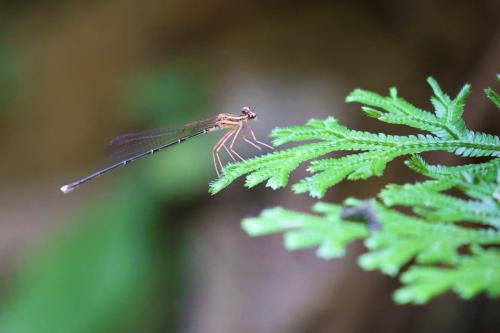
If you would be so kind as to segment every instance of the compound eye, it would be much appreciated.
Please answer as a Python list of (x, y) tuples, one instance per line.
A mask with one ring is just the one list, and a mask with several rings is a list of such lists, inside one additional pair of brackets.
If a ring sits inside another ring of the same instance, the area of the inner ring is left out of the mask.
[(246, 106), (241, 109), (242, 114), (245, 114), (246, 115), (251, 113), (251, 111), (250, 107)]

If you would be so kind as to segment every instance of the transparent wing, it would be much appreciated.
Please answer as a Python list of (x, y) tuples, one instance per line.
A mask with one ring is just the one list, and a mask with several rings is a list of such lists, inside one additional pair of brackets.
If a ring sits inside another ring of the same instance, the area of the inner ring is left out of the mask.
[(108, 145), (108, 152), (112, 160), (121, 161), (137, 155), (163, 146), (177, 141), (184, 138), (189, 137), (195, 134), (214, 127), (216, 122), (215, 119), (210, 119), (187, 124), (187, 125), (179, 128), (145, 130), (145, 131), (121, 135), (111, 140)]

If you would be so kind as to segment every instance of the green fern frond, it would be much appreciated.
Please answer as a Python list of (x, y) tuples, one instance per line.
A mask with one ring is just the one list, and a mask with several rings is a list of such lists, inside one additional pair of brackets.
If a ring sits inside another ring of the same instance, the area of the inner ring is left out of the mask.
[(307, 161), (314, 160), (326, 154), (339, 151), (359, 151), (344, 157), (313, 161), (308, 169), (313, 175), (295, 184), (293, 188), (296, 193), (308, 192), (313, 197), (322, 197), (330, 187), (345, 179), (356, 180), (382, 175), (387, 163), (400, 156), (418, 154), (423, 152), (440, 150), (463, 156), (500, 156), (500, 137), (494, 135), (467, 130), (462, 119), (465, 100), (470, 93), (470, 85), (465, 85), (454, 100), (443, 93), (436, 80), (428, 78), (435, 95), (431, 100), (435, 108), (435, 114), (417, 108), (398, 96), (394, 87), (390, 91), (390, 95), (386, 97), (370, 92), (358, 89), (347, 97), (347, 102), (359, 102), (370, 106), (363, 109), (368, 114), (386, 122), (402, 124), (433, 133), (403, 136), (391, 135), (352, 130), (340, 124), (332, 117), (322, 120), (310, 120), (306, 125), (276, 129), (271, 133), (275, 147), (287, 143), (309, 141), (313, 140), (317, 142), (283, 150), (228, 166), (223, 176), (211, 184), (210, 191), (213, 195), (226, 187), (237, 178), (246, 175), (246, 187), (252, 187), (266, 181), (268, 187), (275, 189), (286, 186), (291, 172)]
[(393, 206), (398, 205), (412, 207), (414, 212), (430, 221), (452, 222), (471, 221), (500, 228), (500, 206), (489, 200), (466, 200), (438, 192), (421, 183), (416, 184), (394, 185), (389, 185), (380, 193), (380, 197), (387, 206)]
[(378, 94), (360, 89), (355, 90), (346, 97), (346, 102), (355, 102), (366, 105), (361, 108), (366, 114), (381, 121), (394, 124), (400, 124), (427, 131), (434, 133), (443, 131), (444, 128), (435, 115), (416, 107), (402, 98), (397, 97), (396, 89), (392, 88), (390, 96), (385, 97)]
[(469, 84), (464, 85), (464, 86), (458, 94), (456, 98), (452, 100), (449, 96), (443, 93), (437, 82), (432, 78), (428, 78), (428, 83), (432, 88), (435, 96), (431, 97), (431, 102), (435, 109), (436, 116), (447, 130), (442, 133), (436, 133), (436, 135), (444, 135), (444, 137), (455, 138), (455, 139), (463, 137), (467, 132), (465, 124), (462, 118), (466, 99), (470, 94), (471, 89)]
[(479, 176), (485, 177), (490, 180), (494, 180), (500, 167), (500, 158), (496, 158), (484, 163), (473, 164), (457, 166), (428, 165), (420, 155), (414, 155), (404, 163), (409, 167), (415, 171), (428, 177), (436, 179), (472, 179), (472, 177)]
[(401, 276), (401, 281), (406, 285), (395, 292), (394, 297), (395, 301), (401, 304), (408, 303), (424, 304), (434, 297), (450, 289), (457, 293), (462, 298), (469, 299), (481, 292), (485, 292), (491, 297), (500, 297), (500, 251), (497, 249), (492, 249), (486, 250), (479, 247), (473, 247), (472, 255), (468, 256), (462, 256), (454, 267), (444, 268), (416, 265), (412, 267)]
[(417, 172), (437, 180), (421, 183), (421, 186), (425, 186), (434, 191), (444, 191), (454, 186), (460, 188), (464, 193), (472, 198), (484, 201), (500, 203), (500, 158), (493, 159), (489, 162), (452, 167), (437, 165), (432, 166), (427, 164), (420, 156), (416, 155), (406, 161), (406, 165)]
[[(487, 97), (500, 109), (500, 95), (497, 93), (491, 88), (487, 88), (484, 90)], [(497, 81), (500, 82), (500, 74), (497, 74)]]
[(330, 144), (323, 142), (309, 144), (271, 153), (258, 157), (237, 163), (229, 164), (224, 170), (224, 175), (220, 178), (210, 184), (210, 193), (214, 194), (220, 191), (241, 176), (252, 172), (246, 179), (246, 186), (250, 188), (255, 186), (267, 180), (267, 186), (275, 189), (286, 186), (288, 179), (290, 173), (294, 170), (302, 163), (318, 156), (329, 153), (334, 149)]
[(323, 197), (328, 189), (345, 179), (353, 180), (364, 179), (374, 176), (381, 176), (388, 162), (400, 155), (400, 152), (396, 150), (387, 150), (385, 151), (378, 151), (368, 152), (350, 155), (343, 157), (313, 161), (308, 169), (311, 172), (319, 172), (312, 176), (303, 179), (292, 187), (295, 193), (308, 193), (313, 197), (319, 198)]
[[(400, 275), (403, 287), (394, 294), (395, 302), (420, 304), (451, 289), (464, 299), (485, 291), (491, 297), (500, 296), (500, 160), (500, 136), (468, 130), (462, 118), (466, 99), (470, 93), (470, 85), (465, 85), (453, 99), (443, 92), (435, 80), (429, 77), (428, 82), (435, 95), (430, 99), (435, 111), (430, 112), (417, 108), (399, 96), (395, 88), (389, 89), (389, 97), (359, 89), (352, 92), (345, 100), (363, 104), (362, 109), (367, 115), (388, 123), (405, 125), (427, 132), (422, 134), (402, 136), (353, 130), (341, 125), (336, 119), (310, 120), (306, 125), (275, 129), (271, 135), (275, 146), (299, 142), (299, 146), (289, 148), (228, 166), (223, 176), (211, 184), (210, 193), (217, 193), (239, 177), (246, 176), (246, 187), (252, 187), (267, 181), (266, 185), (274, 189), (286, 186), (291, 172), (306, 162), (311, 162), (307, 170), (311, 175), (291, 186), (295, 193), (308, 193), (314, 197), (322, 197), (330, 187), (344, 180), (358, 180), (382, 175), (388, 163), (398, 157), (411, 155), (404, 163), (411, 169), (430, 179), (413, 184), (388, 185), (380, 193), (377, 200), (362, 201), (348, 198), (343, 205), (319, 203), (314, 206), (311, 214), (287, 210), (279, 207), (265, 210), (259, 217), (244, 219), (242, 228), (251, 236), (259, 236), (275, 233), (283, 233), (285, 246), (289, 250), (317, 248), (317, 256), (326, 259), (343, 256), (350, 242), (363, 239), (368, 251), (359, 257), (358, 263), (365, 270), (379, 270), (391, 276), (398, 275), (405, 266), (409, 268)], [(456, 166), (430, 165), (419, 154), (430, 151), (440, 151), (470, 157), (486, 156), (494, 158), (486, 162)], [(485, 94), (498, 106), (500, 100), (494, 90), (488, 89)], [(348, 152), (342, 157), (324, 156), (336, 152)], [(410, 208), (411, 214), (402, 212), (400, 208)]]
[(346, 99), (347, 102), (355, 102), (367, 105), (361, 109), (370, 116), (388, 123), (404, 125), (433, 133), (435, 135), (441, 138), (463, 138), (466, 134), (466, 127), (461, 117), (463, 113), (465, 100), (470, 93), (470, 85), (465, 85), (454, 100), (442, 92), (441, 88), (433, 78), (429, 78), (428, 81), (434, 92), (435, 96), (430, 99), (435, 109), (435, 114), (423, 110), (416, 107), (402, 98), (397, 97), (396, 91), (393, 87), (389, 96), (384, 97), (374, 93), (358, 89), (351, 93)]
[(491, 88), (486, 88), (485, 91), (485, 93), (490, 100), (500, 109), (500, 95), (499, 95)]
[[(315, 247), (319, 258), (328, 259), (344, 255), (348, 243), (365, 238), (365, 244), (370, 251), (359, 258), (359, 265), (366, 270), (378, 269), (391, 276), (397, 275), (403, 266), (416, 259), (416, 264), (401, 276), (404, 283), (413, 283), (407, 274), (419, 269), (437, 269), (432, 264), (443, 264), (450, 265), (450, 269), (460, 270), (469, 257), (459, 253), (458, 249), (465, 245), (474, 246), (500, 244), (500, 233), (492, 230), (466, 228), (443, 222), (407, 215), (377, 203), (372, 202), (380, 227), (374, 230), (364, 220), (354, 221), (345, 219), (342, 212), (346, 207), (324, 203), (317, 203), (312, 210), (318, 214), (310, 214), (286, 210), (282, 208), (265, 209), (259, 217), (245, 219), (242, 223), (243, 228), (250, 236), (259, 236), (283, 232), (285, 247), (289, 250), (294, 250)], [(412, 286), (412, 294), (402, 298), (400, 291), (396, 292), (396, 301), (421, 303), (421, 294), (428, 294), (426, 285)], [(487, 274), (491, 267), (484, 266), (480, 272), (477, 268), (474, 274)], [(360, 207), (365, 203), (361, 201), (349, 200), (349, 204)], [(455, 286), (446, 285), (446, 288), (439, 288), (435, 291), (441, 293)], [(496, 289), (500, 286), (488, 285), (486, 287)], [(401, 289), (407, 294), (408, 287)]]
[(242, 228), (251, 236), (261, 236), (276, 233), (284, 233), (284, 244), (287, 249), (294, 250), (314, 247), (318, 247), (317, 254), (320, 258), (329, 259), (345, 255), (345, 249), (349, 242), (368, 236), (368, 228), (363, 224), (351, 222), (343, 222), (340, 217), (342, 206), (319, 203), (312, 209), (323, 214), (322, 216), (290, 211), (279, 207), (262, 211), (261, 217), (255, 218), (248, 218), (242, 221)]
[(328, 188), (345, 179), (355, 180), (382, 175), (387, 163), (400, 156), (416, 154), (428, 151), (441, 150), (463, 156), (500, 156), (500, 138), (492, 135), (469, 132), (467, 139), (455, 140), (442, 139), (431, 135), (419, 135), (399, 136), (373, 133), (350, 130), (343, 126), (339, 125), (335, 119), (329, 118), (324, 121), (314, 120), (303, 126), (275, 130), (272, 134), (275, 145), (283, 144), (291, 141), (303, 141), (315, 138), (322, 141), (276, 152), (227, 166), (223, 176), (211, 184), (210, 190), (212, 194), (219, 192), (237, 178), (247, 174), (246, 187), (252, 187), (267, 180), (267, 186), (275, 189), (286, 186), (290, 173), (303, 163), (310, 160), (335, 151), (346, 151), (355, 150), (364, 152), (340, 158), (314, 162), (308, 170), (313, 172), (324, 171), (319, 174), (312, 176), (297, 184), (293, 189), (298, 193), (308, 192), (314, 197), (322, 197)]
[(441, 263), (453, 264), (457, 262), (459, 255), (457, 249), (463, 245), (481, 245), (500, 244), (500, 233), (492, 230), (467, 228), (439, 221), (429, 220), (424, 217), (411, 216), (378, 204), (375, 209), (382, 225), (381, 231), (373, 233), (364, 243), (372, 251), (360, 257), (360, 265), (366, 269), (379, 269), (390, 275), (398, 273), (402, 266), (415, 257), (417, 262), (426, 264)]

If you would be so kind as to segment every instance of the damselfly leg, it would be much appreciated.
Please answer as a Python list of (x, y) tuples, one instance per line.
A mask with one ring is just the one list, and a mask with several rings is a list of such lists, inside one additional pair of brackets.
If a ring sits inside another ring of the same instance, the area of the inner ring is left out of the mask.
[(223, 171), (223, 165), (220, 158), (219, 153), (219, 152), (223, 145), (225, 148), (225, 143), (235, 132), (232, 128), (230, 131), (225, 134), (224, 135), (216, 144), (213, 148), (212, 150), (213, 160), (216, 172), (219, 178), (220, 176), (219, 168), (220, 166), (220, 171)]
[(253, 142), (247, 139), (246, 136), (243, 136), (243, 140), (248, 143), (254, 147), (259, 150), (262, 150), (260, 146), (257, 145)]
[(265, 143), (258, 140), (257, 139), (255, 134), (251, 128), (250, 126), (247, 126), (254, 141), (256, 143), (268, 148), (268, 149), (272, 150), (276, 149), (275, 148)]
[(235, 151), (233, 147), (234, 147), (235, 142), (239, 135), (244, 125), (243, 122), (240, 122), (237, 129), (236, 128), (236, 132), (230, 145), (229, 148), (240, 160), (244, 161), (244, 158), (243, 158)]

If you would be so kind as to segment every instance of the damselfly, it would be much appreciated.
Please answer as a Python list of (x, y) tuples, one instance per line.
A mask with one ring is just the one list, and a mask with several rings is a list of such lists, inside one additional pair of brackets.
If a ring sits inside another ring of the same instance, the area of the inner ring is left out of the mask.
[[(219, 114), (216, 118), (190, 123), (180, 128), (153, 130), (127, 134), (116, 137), (109, 142), (109, 148), (111, 156), (118, 160), (118, 162), (81, 179), (63, 186), (59, 189), (64, 193), (68, 193), (83, 184), (112, 170), (185, 141), (200, 135), (210, 132), (223, 129), (230, 129), (216, 144), (212, 150), (212, 155), (214, 166), (219, 177), (224, 168), (219, 155), (219, 152), (223, 147), (233, 161), (240, 160), (245, 160), (234, 150), (234, 145), (240, 134), (246, 142), (260, 150), (262, 146), (270, 149), (274, 148), (258, 140), (255, 134), (247, 122), (256, 118), (256, 114), (251, 107), (246, 106), (241, 109), (241, 115), (229, 114)], [(245, 137), (247, 133), (250, 134), (250, 138)]]

